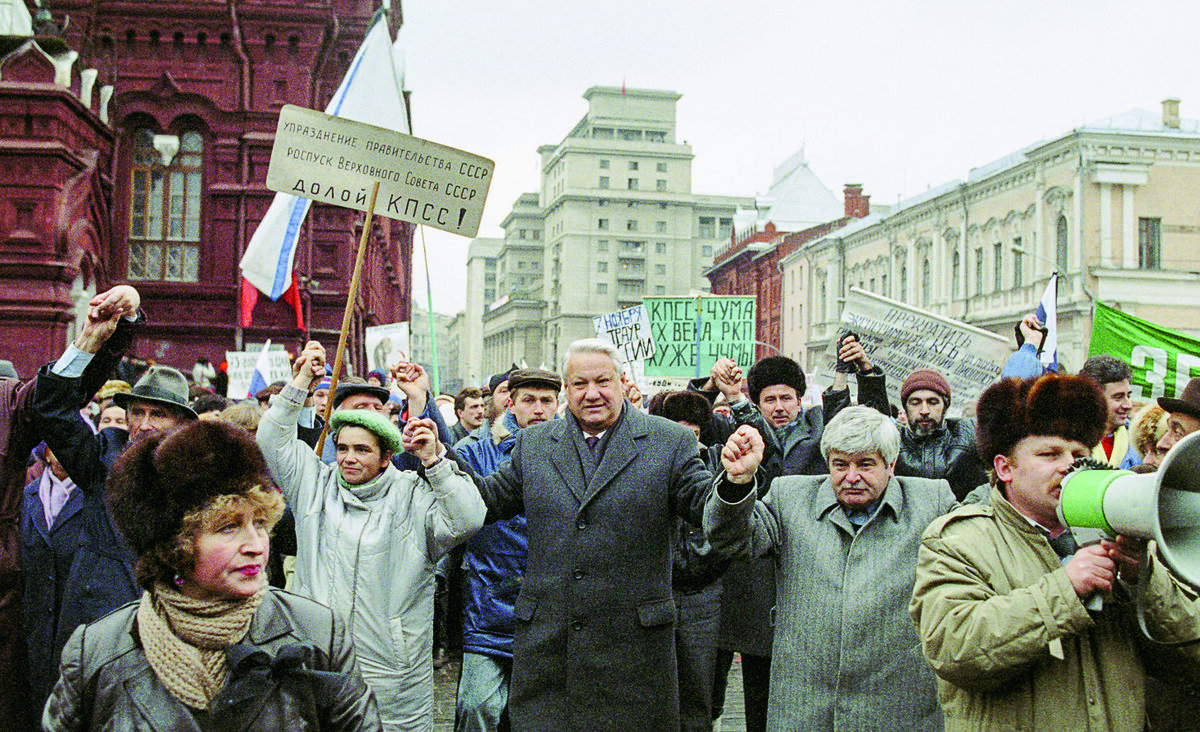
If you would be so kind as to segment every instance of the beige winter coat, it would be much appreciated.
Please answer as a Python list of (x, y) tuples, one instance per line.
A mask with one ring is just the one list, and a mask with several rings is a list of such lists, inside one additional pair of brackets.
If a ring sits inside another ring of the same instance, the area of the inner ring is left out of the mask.
[[(990, 505), (968, 505), (934, 521), (926, 530), (918, 556), (917, 579), (909, 611), (918, 626), (925, 656), (939, 677), (939, 699), (945, 711), (946, 730), (1072, 730), (1143, 730), (1145, 681), (1134, 603), (1121, 586), (1099, 615), (1090, 614), (1075, 593), (1060, 562), (1046, 539), (994, 489)], [(1145, 578), (1150, 630), (1160, 640), (1183, 640), (1200, 636), (1200, 607), (1195, 594), (1176, 581), (1155, 556)], [(1180, 651), (1153, 650), (1157, 658), (1179, 664), (1181, 673), (1193, 672), (1200, 659), (1195, 645)]]

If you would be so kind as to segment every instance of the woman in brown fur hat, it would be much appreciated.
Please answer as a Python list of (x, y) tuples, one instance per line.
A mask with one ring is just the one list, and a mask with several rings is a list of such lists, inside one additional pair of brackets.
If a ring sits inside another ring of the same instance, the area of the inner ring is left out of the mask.
[(103, 728), (140, 729), (157, 729), (245, 729), (251, 724), (262, 730), (376, 730), (380, 726), (374, 698), (363, 682), (341, 620), (320, 604), (265, 585), (270, 531), (283, 510), (283, 499), (270, 483), (261, 453), (245, 431), (219, 422), (198, 421), (172, 433), (155, 435), (131, 444), (108, 476), (108, 498), (113, 520), (138, 556), (137, 577), (145, 591), (139, 603), (132, 603), (91, 624), (76, 628), (63, 652), (60, 678), (42, 716), (44, 730)]

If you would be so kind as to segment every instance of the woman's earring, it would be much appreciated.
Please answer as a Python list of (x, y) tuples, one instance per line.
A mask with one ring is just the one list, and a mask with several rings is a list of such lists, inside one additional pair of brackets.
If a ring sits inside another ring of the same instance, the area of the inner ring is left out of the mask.
[(184, 583), (184, 579), (177, 573), (174, 577), (173, 581), (176, 587), (180, 586)]

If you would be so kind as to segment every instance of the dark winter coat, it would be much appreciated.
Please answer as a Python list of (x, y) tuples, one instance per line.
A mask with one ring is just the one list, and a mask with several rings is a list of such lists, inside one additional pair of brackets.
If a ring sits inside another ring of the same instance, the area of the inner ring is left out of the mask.
[[(43, 728), (49, 732), (92, 729), (116, 732), (125, 730), (255, 732), (320, 730), (346, 732), (382, 729), (374, 697), (362, 679), (344, 624), (329, 608), (308, 599), (270, 587), (253, 618), (244, 641), (225, 650), (231, 667), (230, 679), (206, 712), (194, 713), (167, 690), (145, 656), (134, 624), (138, 603), (132, 603), (90, 625), (76, 629), (63, 652), (61, 677), (44, 711)], [(307, 648), (308, 660), (301, 665), (285, 662), (302, 658)]]
[(947, 480), (956, 498), (961, 501), (966, 494), (988, 481), (986, 472), (976, 446), (974, 419), (957, 419), (947, 418), (943, 424), (928, 435), (919, 436), (909, 427), (901, 427), (901, 447), (895, 470), (895, 475)]
[(56, 622), (84, 522), (81, 513), (85, 503), (82, 491), (74, 489), (56, 517), (53, 526), (47, 527), (44, 508), (39, 494), (40, 478), (26, 487), (21, 526), (21, 561), (25, 578), (24, 613), (29, 661), (29, 676), (35, 707), (39, 709), (51, 692), (58, 675), (58, 647), (55, 642)]
[[(22, 579), (20, 568), (20, 524), (26, 474), (26, 464), (35, 445), (43, 438), (35, 419), (33, 400), (38, 379), (22, 383), (0, 378), (0, 629), (0, 680), (0, 729), (18, 731), (32, 728), (27, 722), (37, 717), (30, 712), (39, 703), (31, 699), (27, 680), (29, 676), (25, 633), (23, 628)], [(85, 370), (77, 390), (81, 398), (73, 405), (76, 410), (83, 407), (108, 378), (132, 343), (139, 324), (122, 319), (114, 332)], [(37, 578), (36, 567), (28, 576)]]
[(698, 522), (713, 479), (701, 461), (695, 436), (681, 425), (640, 413), (626, 401), (619, 420), (606, 432), (594, 458), (573, 415), (527, 428), (519, 432), (509, 462), (479, 484), (492, 521), (522, 513), (528, 517), (529, 549), (527, 573), (514, 610), (517, 622), (509, 706), (512, 727), (526, 732), (666, 730), (679, 728), (674, 629), (676, 613), (671, 587), (671, 542), (676, 515)]
[[(122, 453), (128, 441), (128, 432), (110, 427), (95, 435), (78, 411), (83, 395), (79, 379), (67, 378), (53, 374), (47, 365), (39, 372), (34, 402), (45, 440), (81, 493), (82, 504), (74, 519), (80, 523), (77, 546), (69, 561), (70, 568), (63, 582), (62, 601), (56, 614), (41, 616), (40, 620), (53, 629), (54, 644), (45, 656), (55, 659), (76, 627), (97, 620), (141, 595), (133, 570), (136, 558), (110, 520), (105, 499), (105, 485), (108, 472)], [(51, 635), (43, 628), (30, 628), (30, 636), (47, 637)]]

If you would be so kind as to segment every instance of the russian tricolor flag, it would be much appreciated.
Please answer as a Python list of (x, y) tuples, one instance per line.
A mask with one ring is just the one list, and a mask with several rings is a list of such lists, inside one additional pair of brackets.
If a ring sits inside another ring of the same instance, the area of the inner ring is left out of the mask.
[(269, 371), (269, 358), (268, 354), (272, 342), (268, 339), (265, 343), (255, 363), (255, 367), (251, 377), (247, 398), (253, 398), (260, 391), (270, 385), (265, 376)]
[(1036, 316), (1046, 329), (1040, 355), (1044, 370), (1057, 372), (1059, 368), (1057, 357), (1057, 289), (1058, 273), (1054, 272), (1051, 277), (1036, 310)]
[[(293, 272), (295, 255), (302, 224), (311, 204), (311, 199), (277, 193), (263, 219), (253, 234), (239, 265), (243, 276), (241, 296), (241, 326), (248, 327), (252, 322), (252, 311), (260, 292), (275, 300), (282, 297), (295, 308), (297, 328), (304, 329), (299, 293)], [(393, 54), (392, 41), (384, 13), (381, 9), (376, 15), (347, 73), (326, 109), (327, 114), (394, 130), (409, 133), (408, 119), (401, 82), (397, 75)]]

